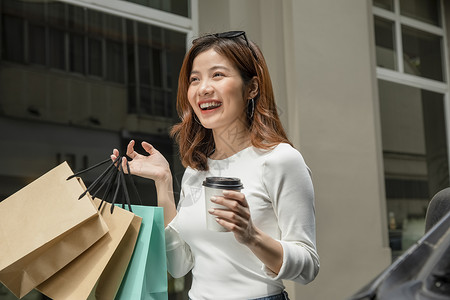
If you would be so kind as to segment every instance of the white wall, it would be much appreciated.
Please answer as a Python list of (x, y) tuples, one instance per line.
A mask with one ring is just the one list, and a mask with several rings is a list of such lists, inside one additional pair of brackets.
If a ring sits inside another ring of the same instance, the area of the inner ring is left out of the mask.
[(313, 172), (316, 194), (318, 248), (322, 266), (317, 280), (303, 290), (308, 299), (342, 299), (355, 292), (390, 263), (390, 251), (387, 244), (384, 192), (380, 137), (379, 112), (376, 90), (374, 49), (372, 31), (371, 1), (342, 0), (338, 1), (304, 1), (291, 1), (291, 8), (285, 12), (291, 14), (293, 31), (295, 71), (298, 75), (296, 84), (287, 88), (295, 95), (295, 109), (290, 110), (289, 120), (298, 119), (297, 135), (300, 148)]
[(252, 0), (245, 1), (199, 0), (199, 33), (232, 30), (245, 30), (251, 39), (261, 46), (269, 67), (282, 120), (292, 141), (302, 153), (312, 170), (316, 194), (317, 244), (321, 262), (321, 269), (316, 281), (306, 286), (295, 285), (288, 288), (292, 299), (344, 299), (355, 292), (390, 264), (390, 253), (387, 238), (378, 100), (374, 68), (375, 64), (371, 7), (371, 0), (326, 0), (320, 1), (304, 0), (262, 1)]

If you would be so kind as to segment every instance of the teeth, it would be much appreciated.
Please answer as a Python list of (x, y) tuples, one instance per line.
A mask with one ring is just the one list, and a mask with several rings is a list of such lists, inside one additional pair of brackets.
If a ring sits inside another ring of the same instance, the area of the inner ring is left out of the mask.
[(217, 107), (221, 106), (221, 103), (217, 102), (208, 102), (200, 104), (200, 108), (203, 109), (208, 109)]

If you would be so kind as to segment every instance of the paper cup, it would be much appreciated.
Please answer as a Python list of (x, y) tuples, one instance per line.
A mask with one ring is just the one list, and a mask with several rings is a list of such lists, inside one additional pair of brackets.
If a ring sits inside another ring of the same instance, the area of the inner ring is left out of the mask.
[(212, 202), (210, 199), (214, 196), (223, 196), (223, 190), (229, 190), (240, 191), (243, 187), (243, 186), (239, 178), (221, 177), (207, 177), (203, 183), (205, 190), (205, 198), (206, 220), (207, 228), (212, 231), (224, 232), (229, 231), (216, 222), (216, 216), (212, 215), (208, 212), (209, 209), (214, 208), (227, 209), (226, 207)]

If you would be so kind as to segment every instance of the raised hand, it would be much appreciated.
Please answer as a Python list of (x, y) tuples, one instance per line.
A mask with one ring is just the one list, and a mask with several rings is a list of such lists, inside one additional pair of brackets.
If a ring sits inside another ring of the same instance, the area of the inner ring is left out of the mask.
[[(144, 155), (137, 153), (134, 149), (135, 141), (131, 140), (127, 146), (126, 155), (132, 159), (129, 163), (130, 171), (133, 175), (135, 175), (154, 180), (155, 182), (167, 180), (171, 175), (169, 164), (162, 154), (157, 150), (150, 144), (146, 142), (142, 142), (142, 146), (149, 155)], [(110, 159), (114, 160), (120, 155), (118, 150), (114, 149)], [(127, 168), (126, 163), (127, 158), (123, 157), (122, 160), (122, 167), (125, 172), (128, 172)]]

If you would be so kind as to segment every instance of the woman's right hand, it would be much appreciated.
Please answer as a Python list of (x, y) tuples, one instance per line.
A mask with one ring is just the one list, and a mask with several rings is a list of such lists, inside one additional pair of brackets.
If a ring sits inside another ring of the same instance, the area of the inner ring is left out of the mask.
[[(157, 150), (150, 144), (146, 142), (142, 142), (142, 146), (149, 155), (148, 156), (137, 153), (134, 149), (135, 141), (131, 140), (128, 145), (126, 153), (128, 157), (132, 159), (129, 163), (130, 170), (131, 174), (154, 180), (156, 182), (166, 181), (171, 179), (171, 173), (169, 164), (162, 154)], [(127, 158), (123, 156), (122, 161), (122, 167), (124, 172), (128, 172), (126, 165)], [(110, 159), (115, 160), (119, 155), (119, 151), (116, 149), (114, 149)]]

